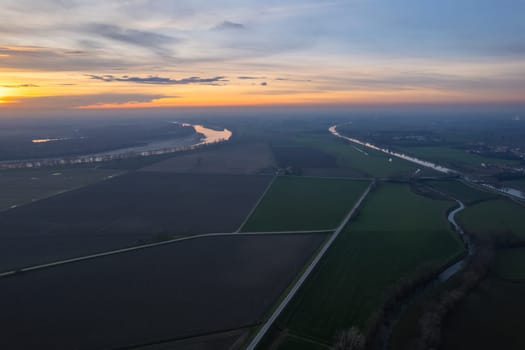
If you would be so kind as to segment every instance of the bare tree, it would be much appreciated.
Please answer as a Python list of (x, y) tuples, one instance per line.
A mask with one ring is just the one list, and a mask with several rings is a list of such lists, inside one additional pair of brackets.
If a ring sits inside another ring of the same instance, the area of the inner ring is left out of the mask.
[(335, 345), (333, 349), (336, 350), (363, 350), (365, 345), (365, 337), (360, 330), (356, 327), (352, 327), (349, 329), (341, 332), (337, 335)]

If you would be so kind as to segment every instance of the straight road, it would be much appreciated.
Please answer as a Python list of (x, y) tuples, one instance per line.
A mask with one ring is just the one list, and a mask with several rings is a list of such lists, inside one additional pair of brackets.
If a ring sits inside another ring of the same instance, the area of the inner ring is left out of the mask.
[(222, 233), (211, 233), (186, 236), (160, 242), (146, 244), (104, 252), (63, 260), (37, 265), (26, 267), (20, 269), (7, 271), (0, 273), (0, 278), (5, 277), (12, 276), (19, 273), (23, 273), (57, 266), (72, 263), (98, 258), (106, 256), (125, 253), (133, 251), (145, 249), (190, 240), (209, 237), (236, 236), (265, 235), (296, 234), (323, 233), (331, 232), (333, 230), (307, 230), (303, 231), (277, 231), (255, 232), (244, 232), (240, 233), (236, 232)]
[(332, 235), (309, 265), (272, 314), (265, 323), (261, 326), (256, 334), (252, 339), (246, 350), (255, 350), (258, 345), (273, 324), (285, 308), (293, 298), (297, 292), (307, 279), (335, 240), (346, 226), (356, 211), (360, 206), (369, 193), (375, 182), (374, 180), (368, 187)]

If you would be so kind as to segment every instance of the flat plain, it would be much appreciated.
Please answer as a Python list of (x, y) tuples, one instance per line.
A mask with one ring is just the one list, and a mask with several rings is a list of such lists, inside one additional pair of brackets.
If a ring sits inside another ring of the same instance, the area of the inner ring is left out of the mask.
[(443, 146), (419, 146), (417, 147), (401, 147), (399, 148), (402, 152), (424, 159), (435, 162), (438, 164), (452, 166), (460, 168), (480, 168), (482, 163), (487, 164), (498, 164), (516, 166), (520, 164), (520, 160), (512, 160), (488, 157), (468, 152), (466, 150)]
[(274, 182), (257, 208), (242, 229), (244, 231), (255, 231), (318, 230), (328, 230), (336, 228), (369, 184), (369, 181), (358, 181), (342, 179), (333, 179), (291, 176), (280, 176)]
[(525, 300), (523, 296), (525, 292), (525, 284), (502, 280), (496, 277), (492, 276), (483, 280), (479, 286), (472, 291), (468, 295), (447, 319), (443, 331), (443, 349), (451, 350), (468, 349), (493, 349), (520, 350), (525, 348), (525, 340), (521, 335), (524, 330), (523, 316), (525, 312)]
[(3, 335), (0, 339), (0, 349), (103, 349), (145, 345), (231, 331), (256, 325), (292, 281), (326, 236), (317, 234), (301, 235), (268, 235), (246, 236), (241, 234), (236, 236), (202, 238), (74, 263), (0, 279), (0, 323)]
[(435, 189), (463, 202), (464, 204), (471, 205), (483, 201), (497, 198), (497, 196), (488, 192), (478, 190), (464, 184), (459, 181), (453, 180), (448, 180), (446, 181), (427, 181), (424, 183)]
[(171, 158), (146, 167), (141, 170), (154, 171), (180, 173), (230, 174), (256, 174), (262, 171), (275, 167), (275, 163), (272, 152), (267, 144), (261, 143), (248, 143), (244, 144), (226, 144), (214, 149), (203, 149), (187, 154), (176, 155)]
[(458, 215), (458, 219), (461, 225), (469, 232), (473, 234), (482, 236), (510, 234), (519, 239), (525, 238), (525, 220), (523, 220), (525, 213), (525, 207), (519, 205), (507, 199), (499, 199), (482, 202), (470, 207), (463, 211)]
[(495, 261), (495, 271), (499, 277), (505, 279), (513, 281), (518, 281), (525, 282), (525, 247), (516, 247), (514, 248), (502, 249), (498, 251)]
[(25, 204), (67, 191), (100, 181), (119, 174), (117, 170), (108, 170), (92, 168), (84, 168), (59, 168), (8, 170), (0, 171), (0, 188), (2, 189), (0, 199), (0, 211)]
[(238, 228), (255, 204), (272, 179), (268, 176), (220, 175), (193, 175), (147, 172), (134, 172), (0, 213), (0, 269), (5, 270), (109, 250), (137, 244), (146, 241), (165, 238), (178, 235), (217, 232), (232, 232)]
[[(441, 266), (457, 258), (463, 251), (463, 246), (458, 237), (451, 230), (446, 218), (446, 210), (454, 205), (453, 202), (432, 200), (412, 193), (406, 184), (385, 183), (379, 186), (364, 203), (358, 215), (341, 234), (327, 253), (312, 275), (290, 304), (278, 322), (278, 327), (296, 338), (290, 343), (297, 345), (303, 337), (305, 343), (317, 342), (319, 350), (330, 345), (337, 331), (355, 326), (365, 329), (370, 318), (383, 303), (386, 292), (400, 280), (409, 277), (425, 266)], [(285, 345), (291, 341), (286, 340), (281, 348), (288, 349)]]
[(337, 167), (337, 162), (336, 157), (320, 150), (299, 145), (292, 144), (290, 145), (273, 145), (272, 150), (279, 166), (283, 168), (289, 167), (300, 168), (333, 168)]
[(304, 136), (296, 139), (298, 143), (311, 148), (319, 150), (336, 157), (338, 167), (352, 169), (358, 176), (389, 177), (408, 177), (414, 173), (419, 167), (409, 162), (395, 157), (391, 157), (381, 152), (367, 149), (363, 149), (349, 142), (344, 141), (329, 134), (321, 136), (320, 135)]

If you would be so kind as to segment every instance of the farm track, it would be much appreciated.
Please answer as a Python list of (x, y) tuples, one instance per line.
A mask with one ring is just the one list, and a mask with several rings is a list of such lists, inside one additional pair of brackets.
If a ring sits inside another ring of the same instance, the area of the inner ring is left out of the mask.
[(255, 204), (244, 220), (235, 232), (236, 233), (240, 233), (242, 229), (246, 224), (250, 218), (255, 212), (272, 186), (275, 182), (278, 177), (279, 176), (275, 175), (270, 182)]
[(358, 209), (371, 190), (375, 182), (374, 180), (368, 187), (335, 231), (323, 246), (290, 290), (271, 315), (259, 329), (246, 348), (246, 350), (255, 350), (270, 328), (298, 291), (318, 264), (335, 240), (347, 225), (354, 214)]
[(193, 240), (201, 238), (233, 236), (246, 236), (269, 235), (296, 234), (301, 234), (324, 233), (331, 232), (331, 230), (306, 230), (304, 231), (278, 231), (256, 232), (248, 232), (210, 233), (186, 236), (164, 241), (146, 244), (108, 251), (74, 258), (66, 259), (48, 263), (25, 267), (20, 269), (12, 270), (0, 273), (0, 278), (5, 277), (14, 276), (18, 274), (59, 266), (72, 263), (84, 261), (107, 256), (114, 255), (166, 245), (184, 241)]

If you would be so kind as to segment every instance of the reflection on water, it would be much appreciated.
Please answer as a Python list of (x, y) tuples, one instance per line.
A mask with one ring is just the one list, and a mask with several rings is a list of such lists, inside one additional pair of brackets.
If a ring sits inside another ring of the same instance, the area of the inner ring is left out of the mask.
[[(0, 161), (0, 169), (5, 168), (29, 168), (47, 166), (65, 165), (91, 163), (142, 156), (159, 155), (190, 150), (207, 145), (227, 141), (232, 137), (232, 133), (229, 129), (217, 130), (207, 128), (202, 125), (194, 125), (185, 123), (173, 122), (185, 126), (192, 126), (197, 133), (190, 136), (150, 142), (148, 144), (95, 153), (69, 157), (40, 159), (11, 161)], [(66, 140), (66, 138), (35, 139), (32, 143), (42, 143), (62, 140)]]
[(330, 126), (329, 130), (332, 134), (340, 138), (342, 138), (357, 144), (397, 157), (417, 164), (423, 166), (430, 168), (442, 173), (451, 174), (457, 173), (456, 171), (436, 164), (431, 162), (427, 161), (401, 153), (377, 146), (368, 142), (364, 142), (354, 138), (347, 137), (340, 134), (336, 129), (335, 125), (331, 127)]
[(204, 139), (202, 140), (200, 144), (207, 144), (214, 143), (222, 141), (226, 141), (230, 139), (232, 135), (231, 131), (227, 129), (223, 129), (222, 131), (219, 131), (203, 127), (202, 125), (193, 125), (196, 132), (204, 135)]
[(49, 142), (65, 140), (69, 140), (71, 138), (48, 138), (46, 139), (34, 139), (33, 138), (32, 143), (45, 143)]
[(227, 141), (231, 138), (232, 132), (225, 128), (221, 131), (207, 128), (202, 125), (198, 124), (192, 124), (180, 122), (172, 122), (173, 124), (177, 124), (186, 127), (193, 127), (196, 133), (203, 135), (203, 137), (198, 145), (205, 144), (209, 144), (218, 142)]
[(525, 194), (524, 192), (517, 189), (505, 187), (499, 187), (499, 188), (489, 184), (485, 183), (481, 185), (489, 189), (507, 194), (511, 196), (516, 197), (520, 199), (525, 200)]
[(427, 161), (401, 153), (384, 148), (382, 148), (368, 142), (364, 142), (357, 139), (345, 136), (341, 134), (337, 131), (337, 125), (329, 127), (328, 131), (335, 136), (349, 141), (396, 157), (433, 169), (439, 172), (451, 175), (459, 175), (465, 181), (479, 186), (480, 185), (486, 188), (521, 200), (525, 200), (525, 193), (517, 189), (505, 187), (496, 187), (490, 184), (484, 183), (474, 180), (458, 171), (438, 165), (434, 163)]

